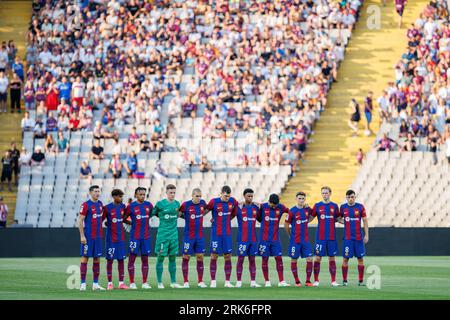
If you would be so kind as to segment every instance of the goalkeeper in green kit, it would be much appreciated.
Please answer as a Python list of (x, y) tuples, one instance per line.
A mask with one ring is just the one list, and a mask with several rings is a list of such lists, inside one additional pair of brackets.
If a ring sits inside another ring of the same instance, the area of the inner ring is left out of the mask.
[(167, 198), (157, 202), (152, 212), (152, 216), (157, 216), (159, 219), (159, 224), (155, 247), (155, 251), (157, 255), (157, 262), (156, 267), (158, 286), (159, 289), (164, 289), (164, 286), (162, 282), (163, 264), (165, 257), (169, 256), (169, 270), (171, 281), (170, 288), (183, 288), (176, 281), (176, 257), (179, 252), (179, 245), (177, 220), (180, 214), (179, 210), (180, 204), (175, 198), (176, 188), (174, 185), (170, 184), (166, 186), (166, 192)]

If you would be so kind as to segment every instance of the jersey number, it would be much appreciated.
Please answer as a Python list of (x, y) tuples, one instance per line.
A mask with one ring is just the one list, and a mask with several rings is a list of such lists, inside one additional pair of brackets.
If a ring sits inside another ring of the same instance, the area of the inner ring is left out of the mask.
[(240, 245), (239, 246), (239, 251), (246, 251), (247, 247), (246, 245), (242, 244)]
[(262, 245), (259, 246), (259, 251), (262, 253), (264, 253), (266, 249), (266, 246)]
[(137, 247), (137, 242), (130, 242), (130, 248), (132, 249), (136, 249)]
[(108, 250), (108, 254), (109, 256), (113, 256), (115, 251), (115, 248), (109, 248)]

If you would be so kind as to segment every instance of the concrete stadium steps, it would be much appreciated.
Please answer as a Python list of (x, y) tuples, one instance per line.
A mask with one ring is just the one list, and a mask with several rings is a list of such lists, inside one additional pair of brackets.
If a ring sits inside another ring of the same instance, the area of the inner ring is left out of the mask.
[[(365, 153), (369, 151), (374, 141), (374, 134), (368, 137), (364, 136), (365, 117), (363, 113), (363, 101), (369, 90), (374, 91), (374, 103), (389, 82), (394, 79), (394, 65), (405, 51), (407, 45), (406, 30), (418, 17), (429, 1), (419, 0), (408, 3), (405, 9), (402, 28), (398, 29), (398, 16), (395, 10), (393, 1), (388, 1), (386, 7), (382, 7), (382, 0), (370, 0), (364, 2), (359, 20), (354, 30), (345, 53), (345, 58), (338, 71), (338, 82), (334, 83), (328, 97), (328, 103), (314, 129), (315, 132), (305, 154), (305, 162), (299, 166), (299, 172), (289, 182), (282, 195), (283, 203), (290, 206), (295, 204), (295, 193), (301, 190), (305, 191), (308, 196), (307, 203), (312, 204), (321, 200), (320, 191), (321, 186), (328, 185), (333, 189), (332, 200), (339, 203), (344, 200), (345, 191), (350, 187), (360, 169), (356, 162), (356, 153), (360, 147)], [(349, 104), (351, 98), (355, 98), (360, 105), (361, 113), (360, 130), (357, 137), (351, 137), (351, 131), (347, 124), (350, 115)], [(367, 11), (372, 5), (381, 12), (381, 27), (377, 29), (371, 29), (366, 25), (370, 16)], [(380, 127), (377, 107), (373, 113), (371, 128), (376, 133)]]
[[(32, 1), (0, 1), (0, 42), (5, 41), (13, 40), (18, 49), (18, 54), (22, 59), (25, 65), (26, 43), (26, 38), (29, 24), (31, 19), (32, 9)], [(0, 114), (0, 153), (3, 157), (5, 151), (10, 148), (10, 143), (13, 141), (17, 142), (17, 146), (20, 150), (22, 142), (20, 124), (23, 114), (9, 114)], [(17, 188), (13, 187), (13, 192), (4, 191), (0, 192), (9, 208), (8, 224), (13, 222), (14, 213), (17, 194)], [(9, 109), (9, 100), (8, 98), (8, 111)]]

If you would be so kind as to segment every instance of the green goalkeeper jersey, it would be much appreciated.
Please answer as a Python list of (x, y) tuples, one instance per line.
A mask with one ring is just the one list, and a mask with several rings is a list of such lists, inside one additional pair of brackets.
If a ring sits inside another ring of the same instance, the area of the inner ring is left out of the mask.
[(160, 224), (159, 225), (157, 235), (158, 240), (169, 239), (178, 239), (178, 230), (177, 221), (179, 214), (180, 203), (176, 200), (170, 202), (166, 199), (158, 201), (154, 207), (152, 214), (159, 217)]

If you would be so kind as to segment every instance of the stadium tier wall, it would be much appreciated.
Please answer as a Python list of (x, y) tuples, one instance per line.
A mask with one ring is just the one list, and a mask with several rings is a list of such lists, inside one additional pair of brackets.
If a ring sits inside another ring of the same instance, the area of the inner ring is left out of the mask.
[[(75, 257), (79, 255), (79, 231), (74, 228), (8, 228), (0, 231), (0, 258), (15, 257)], [(367, 256), (429, 256), (450, 255), (450, 247), (447, 242), (450, 237), (450, 228), (371, 228), (370, 233), (370, 241), (366, 247)], [(283, 254), (287, 255), (289, 240), (285, 232), (280, 232), (283, 250)], [(339, 256), (341, 253), (341, 245), (343, 234), (343, 228), (337, 228), (337, 235), (339, 246)], [(314, 243), (316, 228), (310, 228), (310, 235), (311, 243)], [(156, 238), (156, 229), (151, 229), (151, 235), (153, 242), (152, 249)], [(209, 230), (205, 230), (205, 241), (209, 244)], [(181, 254), (181, 241), (183, 237), (183, 229), (180, 228), (179, 233)], [(234, 239), (236, 239), (237, 229), (233, 228)], [(233, 254), (237, 254), (235, 249)]]

